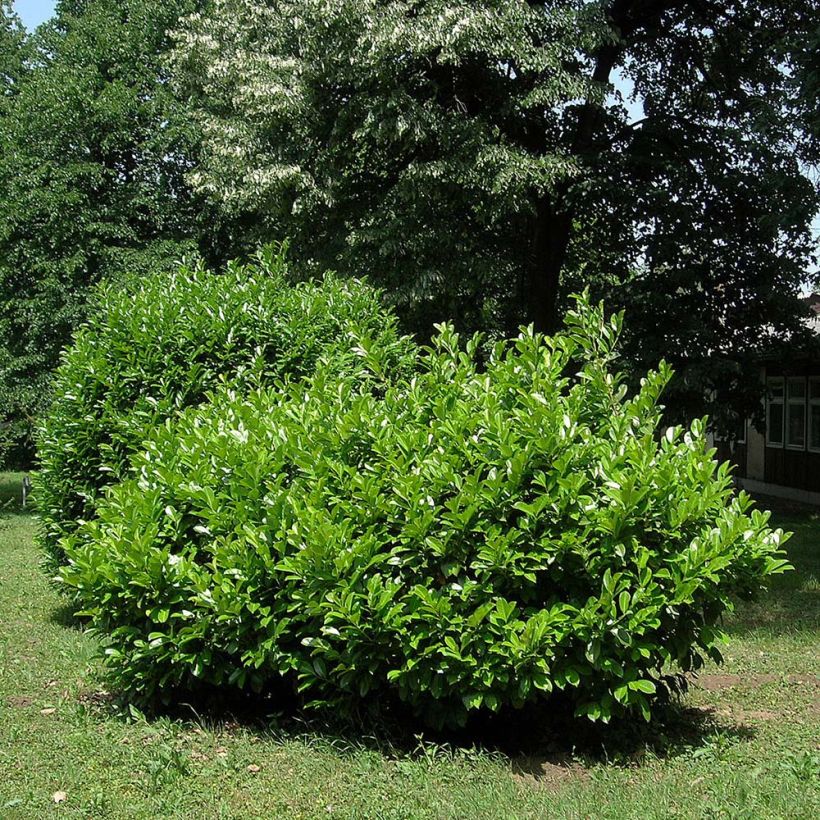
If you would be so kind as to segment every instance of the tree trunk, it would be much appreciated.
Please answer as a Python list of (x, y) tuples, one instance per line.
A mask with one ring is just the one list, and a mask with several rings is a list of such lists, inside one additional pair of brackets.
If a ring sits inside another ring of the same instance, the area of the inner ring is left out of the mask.
[(569, 243), (572, 220), (571, 214), (564, 212), (557, 212), (549, 202), (541, 200), (536, 207), (532, 243), (526, 281), (526, 306), (528, 321), (533, 323), (537, 331), (550, 334), (556, 331), (560, 325), (557, 307), (560, 285), (560, 277)]
[[(561, 275), (570, 241), (575, 207), (567, 203), (569, 184), (559, 185), (558, 190), (549, 199), (540, 198), (535, 208), (533, 233), (525, 284), (525, 293), (527, 321), (532, 322), (538, 331), (552, 333), (561, 326), (557, 308), (560, 293)], [(643, 29), (659, 28), (665, 12), (688, 5), (686, 0), (613, 0), (608, 9), (608, 20), (616, 39), (602, 44), (594, 56), (594, 68), (590, 78), (594, 83), (604, 84), (609, 82), (611, 73), (625, 48), (625, 37)], [(587, 99), (580, 108), (576, 130), (569, 144), (570, 153), (582, 162), (596, 151), (595, 133), (600, 123), (602, 108), (595, 100)]]

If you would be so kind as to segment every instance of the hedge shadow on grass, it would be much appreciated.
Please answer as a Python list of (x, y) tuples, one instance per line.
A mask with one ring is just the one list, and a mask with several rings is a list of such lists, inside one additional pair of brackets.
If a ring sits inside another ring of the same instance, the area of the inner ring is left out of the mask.
[(28, 512), (30, 507), (24, 511), (22, 500), (22, 488), (24, 473), (16, 472), (0, 472), (0, 514), (9, 513), (17, 513)]
[(506, 763), (516, 776), (554, 781), (562, 769), (575, 774), (597, 764), (632, 767), (649, 758), (671, 759), (710, 747), (715, 742), (747, 742), (756, 736), (755, 728), (734, 722), (708, 708), (690, 706), (678, 699), (668, 703), (651, 723), (621, 719), (606, 725), (573, 716), (568, 702), (558, 697), (519, 710), (507, 709), (491, 715), (477, 715), (462, 729), (436, 730), (423, 726), (404, 704), (382, 700), (348, 719), (331, 710), (303, 712), (296, 697), (284, 687), (257, 695), (232, 693), (228, 698), (223, 690), (205, 687), (197, 693), (188, 692), (172, 703), (140, 713), (115, 693), (87, 693), (82, 700), (106, 716), (125, 721), (144, 720), (149, 723), (167, 721), (194, 726), (218, 734), (240, 730), (253, 733), (261, 742), (298, 742), (331, 749), (342, 758), (363, 750), (377, 753), (388, 759), (411, 760), (445, 757), (468, 759), (479, 754)]
[(63, 603), (53, 608), (47, 617), (49, 622), (58, 626), (75, 631), (81, 631), (85, 628), (86, 622), (81, 618), (76, 615), (74, 606), (69, 603)]

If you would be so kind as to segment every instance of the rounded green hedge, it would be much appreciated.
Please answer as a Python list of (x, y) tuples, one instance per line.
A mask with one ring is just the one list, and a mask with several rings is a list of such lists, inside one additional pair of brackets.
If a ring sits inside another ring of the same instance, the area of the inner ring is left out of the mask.
[(414, 345), (399, 334), (392, 314), (382, 305), (379, 293), (364, 283), (326, 275), (323, 281), (289, 284), (283, 250), (267, 248), (250, 264), (231, 263), (223, 274), (183, 265), (177, 271), (144, 277), (131, 287), (110, 284), (99, 289), (96, 308), (67, 351), (55, 377), (53, 401), (38, 433), (38, 469), (35, 495), (42, 523), (40, 538), (48, 567), (53, 570), (65, 561), (61, 540), (75, 530), (78, 522), (92, 517), (105, 488), (127, 475), (129, 457), (156, 426), (185, 408), (203, 402), (211, 391), (222, 385), (245, 390), (311, 374), (321, 357), (342, 371), (355, 371), (362, 366), (361, 340), (372, 340), (383, 354), (386, 373), (401, 372), (403, 361), (411, 361)]
[(735, 595), (749, 595), (786, 566), (764, 513), (750, 510), (747, 496), (733, 497), (728, 469), (714, 462), (700, 423), (659, 434), (658, 398), (670, 374), (666, 367), (648, 376), (638, 394), (628, 396), (612, 366), (619, 322), (582, 303), (561, 334), (546, 339), (528, 332), (495, 348), (485, 365), (476, 364), (476, 339), (463, 348), (446, 326), (420, 359), (418, 374), (380, 394), (352, 376), (323, 371), (283, 394), (260, 391), (244, 397), (230, 393), (158, 430), (134, 461), (134, 476), (112, 490), (83, 537), (70, 540), (62, 580), (105, 641), (108, 662), (118, 683), (136, 698), (164, 697), (201, 682), (258, 689), (283, 678), (292, 680), (308, 702), (349, 706), (362, 698), (395, 694), (431, 723), (462, 723), (471, 710), (516, 707), (563, 689), (581, 714), (599, 720), (632, 709), (648, 717), (654, 697), (672, 670), (697, 669), (705, 656), (718, 657), (719, 619)]

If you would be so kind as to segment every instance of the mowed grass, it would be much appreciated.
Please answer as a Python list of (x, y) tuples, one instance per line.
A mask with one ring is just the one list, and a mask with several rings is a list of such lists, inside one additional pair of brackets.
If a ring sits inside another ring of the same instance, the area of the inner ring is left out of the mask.
[(536, 723), (520, 728), (528, 755), (422, 738), (395, 743), (365, 730), (334, 733), (314, 723), (289, 720), (285, 729), (264, 717), (238, 722), (180, 707), (183, 717), (146, 719), (115, 706), (107, 691), (93, 640), (84, 634), (41, 573), (33, 541), (35, 520), (19, 509), (19, 476), (0, 476), (0, 503), (6, 506), (0, 538), (0, 818), (328, 818), (820, 818), (820, 726), (818, 632), (820, 617), (820, 514), (807, 508), (779, 507), (775, 520), (796, 533), (788, 547), (797, 571), (779, 579), (763, 601), (741, 607), (728, 621), (730, 638), (723, 670), (711, 668), (693, 686), (675, 720), (623, 742), (609, 734), (575, 752), (572, 732), (553, 733)]

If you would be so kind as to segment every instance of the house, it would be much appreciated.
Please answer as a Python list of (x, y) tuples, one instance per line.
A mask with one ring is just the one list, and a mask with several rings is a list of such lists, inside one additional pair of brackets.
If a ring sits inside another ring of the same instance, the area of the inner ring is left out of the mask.
[[(745, 421), (736, 442), (716, 442), (718, 458), (731, 461), (735, 466), (735, 475), (741, 485), (749, 491), (820, 505), (820, 353), (800, 353), (789, 359), (768, 360), (761, 363), (760, 377), (765, 383), (765, 430), (758, 430), (751, 421)], [(806, 299), (814, 315), (808, 321), (810, 328), (820, 335), (820, 294), (814, 294)]]

